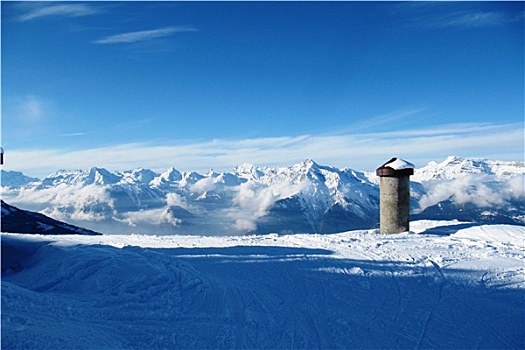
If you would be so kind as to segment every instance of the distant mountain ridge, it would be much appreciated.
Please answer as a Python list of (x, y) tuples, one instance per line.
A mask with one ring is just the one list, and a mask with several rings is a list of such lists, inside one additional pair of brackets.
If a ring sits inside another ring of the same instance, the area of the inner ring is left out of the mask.
[(1, 182), (2, 186), (15, 187), (24, 186), (32, 182), (36, 182), (40, 181), (40, 179), (24, 175), (22, 172), (16, 171), (7, 171), (1, 170)]
[[(41, 180), (28, 179), (25, 184), (21, 179), (11, 183), (5, 179), (2, 171), (4, 197), (12, 203), (31, 210), (35, 210), (54, 218), (102, 232), (116, 233), (197, 234), (231, 234), (285, 232), (326, 233), (377, 227), (378, 223), (379, 192), (378, 179), (374, 173), (320, 165), (311, 159), (288, 167), (260, 167), (250, 164), (239, 165), (230, 172), (201, 174), (194, 172), (181, 172), (173, 167), (160, 174), (144, 168), (120, 172), (114, 172), (94, 167), (87, 171), (77, 170), (60, 170)], [(412, 215), (414, 219), (458, 219), (483, 222), (525, 224), (523, 183), (525, 168), (523, 163), (449, 157), (441, 163), (431, 162), (424, 167), (416, 169), (411, 179)]]
[(434, 180), (450, 180), (464, 177), (469, 175), (476, 174), (494, 175), (500, 177), (506, 177), (516, 175), (521, 175), (525, 174), (525, 166), (524, 162), (514, 161), (514, 162), (490, 160), (486, 159), (467, 159), (455, 156), (450, 156), (441, 163), (431, 162), (424, 167), (416, 170), (411, 180), (418, 182), (422, 182)]
[(1, 232), (16, 233), (43, 234), (57, 235), (66, 234), (91, 235), (101, 235), (99, 233), (55, 220), (44, 215), (20, 209), (10, 205), (1, 200)]

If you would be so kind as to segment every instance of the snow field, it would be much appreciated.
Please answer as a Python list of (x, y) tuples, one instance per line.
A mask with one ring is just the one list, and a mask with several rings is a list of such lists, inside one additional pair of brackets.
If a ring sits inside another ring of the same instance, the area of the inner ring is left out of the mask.
[(345, 348), (485, 348), (512, 349), (525, 347), (524, 250), (525, 227), (501, 225), (482, 225), (450, 221), (418, 221), (411, 224), (413, 232), (389, 236), (379, 235), (377, 230), (356, 231), (327, 235), (303, 234), (217, 237), (197, 236), (147, 236), (131, 235), (77, 236), (47, 236), (2, 234), (2, 349), (93, 349), (112, 348), (131, 349), (248, 348)]

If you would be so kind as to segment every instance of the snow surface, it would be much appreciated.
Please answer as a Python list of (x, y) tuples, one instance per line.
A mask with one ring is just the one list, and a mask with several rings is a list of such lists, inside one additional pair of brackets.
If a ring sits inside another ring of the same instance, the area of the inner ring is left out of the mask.
[(379, 235), (377, 230), (356, 231), (327, 235), (312, 234), (231, 236), (227, 237), (199, 236), (108, 235), (100, 236), (49, 236), (2, 234), (2, 349), (94, 349), (111, 348), (144, 349), (233, 348), (345, 348), (476, 348), (521, 349), (525, 347), (524, 288), (524, 248), (525, 226), (484, 225), (454, 221), (417, 221), (411, 223), (412, 232), (395, 235)]
[(395, 160), (384, 165), (387, 167), (391, 168), (395, 170), (411, 169), (415, 169), (415, 168), (414, 164), (411, 163), (399, 158), (395, 158)]

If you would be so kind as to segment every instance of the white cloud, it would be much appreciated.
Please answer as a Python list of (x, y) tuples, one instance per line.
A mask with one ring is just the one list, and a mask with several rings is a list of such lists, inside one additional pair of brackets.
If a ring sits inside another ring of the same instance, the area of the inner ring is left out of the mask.
[[(4, 133), (4, 141), (9, 140), (15, 141), (21, 139), (29, 139), (35, 135), (41, 135), (47, 131), (50, 126), (49, 122), (53, 120), (58, 113), (52, 101), (32, 94), (20, 95), (8, 96), (9, 103), (2, 104), (2, 126)], [(3, 145), (8, 147), (8, 144)]]
[(472, 13), (452, 14), (440, 19), (436, 20), (432, 25), (436, 26), (445, 27), (487, 27), (500, 26), (506, 24), (511, 20), (503, 13), (497, 12), (474, 12)]
[(252, 219), (240, 218), (235, 220), (234, 228), (242, 232), (252, 232), (256, 230), (257, 226), (254, 220)]
[[(96, 166), (103, 167), (113, 170), (125, 170), (142, 167), (161, 172), (172, 166), (180, 170), (206, 172), (211, 168), (217, 171), (228, 171), (241, 164), (252, 163), (261, 166), (278, 166), (289, 165), (308, 159), (313, 159), (319, 163), (343, 168), (347, 167), (359, 170), (373, 170), (393, 156), (401, 157), (421, 167), (433, 160), (441, 160), (450, 155), (505, 160), (523, 160), (524, 127), (523, 123), (506, 124), (484, 124), (450, 124), (418, 129), (410, 129), (387, 133), (350, 134), (338, 135), (304, 135), (296, 137), (283, 137), (233, 140), (217, 140), (170, 145), (156, 145), (136, 143), (74, 151), (56, 149), (26, 150), (11, 150), (5, 147), (6, 162), (3, 169), (22, 171), (31, 176), (45, 176), (59, 169), (86, 169)], [(175, 164), (173, 158), (173, 154), (177, 155)]]
[(19, 17), (19, 21), (23, 22), (40, 18), (45, 17), (54, 16), (77, 17), (89, 15), (94, 14), (98, 12), (98, 10), (91, 6), (87, 4), (62, 4), (60, 5), (45, 6), (43, 7), (39, 6), (39, 7), (30, 11)]
[(75, 137), (84, 136), (90, 133), (87, 132), (74, 132), (70, 133), (67, 133), (54, 135), (57, 137)]
[(421, 199), (419, 203), (420, 207), (419, 212), (429, 207), (449, 199), (457, 204), (461, 204), (472, 203), (481, 208), (496, 207), (504, 205), (508, 203), (512, 200), (516, 200), (525, 197), (523, 181), (523, 176), (514, 176), (502, 181), (498, 182), (495, 176), (482, 174), (471, 174), (460, 178), (449, 180), (432, 181), (425, 184), (428, 192)]
[(192, 27), (173, 27), (168, 27), (151, 30), (139, 31), (123, 33), (115, 35), (108, 36), (99, 40), (94, 41), (94, 43), (99, 44), (131, 43), (155, 39), (168, 36), (174, 33), (181, 32), (189, 32), (198, 31)]
[(168, 207), (174, 206), (178, 206), (184, 209), (188, 210), (189, 208), (188, 204), (184, 198), (180, 195), (176, 193), (172, 192), (171, 192), (166, 195), (166, 202)]
[(299, 193), (312, 184), (308, 179), (306, 179), (299, 183), (293, 183), (287, 180), (280, 182), (274, 183), (270, 186), (256, 180), (244, 183), (234, 188), (237, 192), (232, 201), (234, 205), (226, 211), (226, 216), (234, 221), (234, 227), (238, 230), (244, 232), (254, 231), (257, 227), (257, 219), (266, 215), (270, 207), (277, 201)]
[(114, 205), (114, 201), (107, 192), (107, 188), (103, 186), (92, 185), (84, 186), (69, 186), (64, 183), (55, 187), (51, 187), (42, 189), (30, 188), (23, 188), (18, 192), (8, 193), (4, 193), (12, 205), (20, 205), (28, 209), (39, 211), (58, 220), (68, 221), (69, 219), (77, 221), (100, 221), (112, 218), (115, 214)]
[(21, 120), (31, 123), (39, 121), (44, 117), (47, 108), (46, 106), (46, 102), (42, 99), (33, 95), (29, 95), (22, 97), (17, 101), (17, 108), (16, 117)]
[(216, 186), (215, 180), (214, 178), (210, 176), (211, 177), (206, 177), (198, 181), (194, 184), (190, 186), (191, 191), (193, 192), (200, 193), (205, 193), (203, 192), (214, 190)]
[(163, 208), (158, 209), (142, 210), (139, 211), (122, 213), (122, 218), (114, 219), (118, 221), (127, 224), (128, 226), (135, 227), (143, 225), (150, 225), (171, 224), (169, 225), (177, 226), (181, 224), (182, 220), (173, 216), (171, 212)]
[(456, 28), (460, 29), (477, 28), (487, 28), (507, 25), (516, 22), (523, 20), (523, 11), (500, 7), (497, 11), (489, 11), (481, 9), (477, 6), (472, 6), (468, 9), (461, 5), (458, 7), (454, 2), (440, 1), (409, 1), (396, 4), (391, 7), (392, 13), (396, 15), (400, 14), (410, 27), (441, 28)]
[(412, 120), (422, 113), (425, 110), (422, 108), (414, 108), (410, 109), (399, 110), (389, 113), (384, 114), (369, 118), (364, 119), (364, 120), (353, 124), (351, 127), (352, 132), (355, 132), (359, 130), (370, 130), (386, 124), (396, 124), (400, 121), (405, 120)]

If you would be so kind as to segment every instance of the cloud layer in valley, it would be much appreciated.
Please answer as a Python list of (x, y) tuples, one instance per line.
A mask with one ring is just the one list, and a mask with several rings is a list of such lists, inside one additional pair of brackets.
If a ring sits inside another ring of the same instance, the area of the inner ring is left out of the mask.
[(507, 205), (512, 201), (522, 200), (525, 196), (523, 176), (515, 176), (498, 180), (495, 176), (483, 174), (472, 174), (459, 178), (448, 180), (431, 181), (425, 184), (427, 192), (419, 201), (420, 211), (446, 200), (450, 200), (454, 203), (460, 205), (471, 203), (480, 208), (495, 208)]

